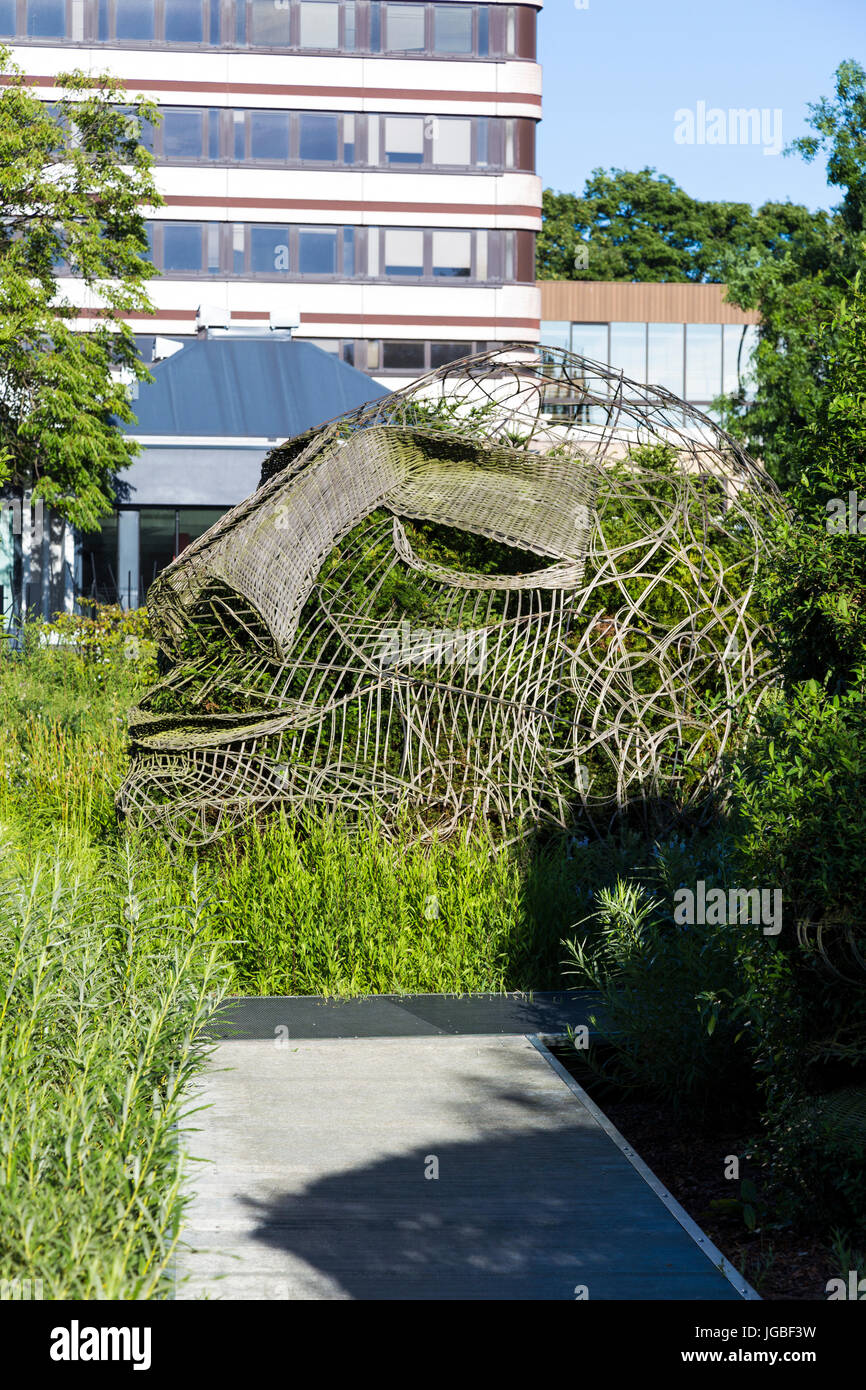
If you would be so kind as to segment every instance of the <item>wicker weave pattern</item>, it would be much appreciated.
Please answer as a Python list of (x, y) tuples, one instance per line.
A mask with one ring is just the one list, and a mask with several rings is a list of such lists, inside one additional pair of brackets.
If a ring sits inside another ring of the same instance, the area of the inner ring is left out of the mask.
[[(184, 843), (207, 842), (268, 807), (377, 808), (386, 827), (403, 806), (415, 810), (430, 832), (448, 833), (479, 818), (504, 829), (517, 820), (601, 823), (635, 799), (696, 803), (713, 780), (737, 701), (770, 677), (750, 599), (766, 519), (781, 505), (774, 486), (726, 435), (682, 403), (565, 353), (518, 346), (468, 359), (285, 446), (266, 460), (261, 488), (185, 551), (151, 588), (147, 606), (170, 673), (131, 716), (132, 767), (118, 798), (121, 808)], [(535, 555), (540, 564), (514, 574), (451, 568), (417, 551), (412, 523), (434, 522)], [(449, 428), (439, 425), (422, 403), (433, 398), (457, 411)]]

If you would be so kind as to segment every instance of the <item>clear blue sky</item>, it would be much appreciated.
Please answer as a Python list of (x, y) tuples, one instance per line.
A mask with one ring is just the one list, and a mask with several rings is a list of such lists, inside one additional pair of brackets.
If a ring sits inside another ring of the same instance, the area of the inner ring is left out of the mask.
[[(671, 176), (688, 192), (697, 198), (752, 202), (794, 200), (814, 208), (832, 206), (841, 195), (826, 184), (822, 157), (809, 166), (798, 156), (764, 154), (762, 142), (772, 148), (780, 120), (783, 146), (806, 131), (807, 104), (834, 93), (834, 70), (844, 58), (854, 58), (866, 67), (866, 0), (587, 0), (547, 0), (539, 18), (539, 59), (543, 66), (543, 120), (540, 128), (538, 166), (544, 187), (580, 193), (593, 167), (635, 169), (648, 166)], [(730, 143), (730, 109), (751, 107), (767, 113), (765, 131), (757, 143)], [(694, 113), (694, 143), (687, 143), (688, 121), (680, 116), (680, 144), (674, 139), (676, 111)], [(727, 143), (697, 143), (701, 125), (699, 103), (704, 103), (706, 135), (722, 135)], [(710, 113), (715, 109), (725, 113), (724, 123)]]

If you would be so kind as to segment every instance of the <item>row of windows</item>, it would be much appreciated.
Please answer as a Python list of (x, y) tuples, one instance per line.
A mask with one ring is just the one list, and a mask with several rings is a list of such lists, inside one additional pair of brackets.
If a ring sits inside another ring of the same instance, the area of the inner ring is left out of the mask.
[[(443, 341), (439, 340), (304, 338), (298, 340), (313, 344), (359, 370), (380, 375), (391, 373), (418, 374), (437, 368), (469, 355), (499, 346), (501, 344), (483, 341)], [(151, 336), (137, 336), (136, 341), (140, 355), (147, 364), (153, 362), (156, 339)], [(170, 341), (179, 343), (194, 342), (195, 338), (172, 335)]]
[(495, 347), (500, 344), (474, 341), (404, 340), (304, 339), (317, 346), (340, 357), (344, 361), (364, 371), (381, 375), (392, 372), (403, 374), (421, 374), (469, 355)]
[(535, 9), (526, 5), (501, 5), (400, 2), (396, 0), (0, 0), (0, 36), (30, 40), (114, 43), (122, 46), (155, 43), (304, 52), (381, 53), (459, 58), (535, 58)]
[(318, 164), (344, 167), (433, 169), (447, 167), (499, 170), (505, 168), (534, 169), (535, 122), (525, 118), (410, 116), (184, 107), (165, 107), (159, 126), (144, 125), (139, 137), (157, 160), (169, 162), (259, 163), (273, 167)]
[(534, 233), (514, 230), (389, 228), (284, 225), (245, 223), (154, 221), (147, 224), (152, 262), (164, 275), (177, 277), (218, 276), (284, 280), (298, 278), (440, 280), (494, 283), (533, 282)]
[(624, 322), (614, 323), (576, 323), (545, 321), (541, 326), (542, 344), (560, 347), (623, 372), (625, 376), (640, 383), (660, 386), (681, 398), (693, 402), (709, 403), (719, 395), (737, 391), (740, 380), (748, 390), (751, 357), (758, 335), (757, 326), (741, 325)]

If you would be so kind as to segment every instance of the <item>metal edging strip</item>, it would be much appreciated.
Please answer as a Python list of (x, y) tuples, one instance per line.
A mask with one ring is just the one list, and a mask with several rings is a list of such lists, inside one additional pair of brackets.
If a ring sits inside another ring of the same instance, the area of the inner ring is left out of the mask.
[(717, 1270), (724, 1276), (745, 1301), (762, 1301), (760, 1296), (719, 1250), (628, 1143), (603, 1112), (548, 1049), (545, 1039), (548, 1035), (526, 1034), (528, 1040), (579, 1100), (687, 1233)]

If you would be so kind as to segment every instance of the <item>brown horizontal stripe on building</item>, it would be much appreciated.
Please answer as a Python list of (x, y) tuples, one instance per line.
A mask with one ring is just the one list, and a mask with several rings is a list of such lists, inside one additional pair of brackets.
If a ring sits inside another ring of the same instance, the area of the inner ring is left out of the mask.
[[(531, 318), (464, 316), (365, 314), (300, 312), (300, 321), (305, 324), (352, 324), (360, 327), (372, 324), (382, 324), (390, 326), (459, 327), (503, 327), (539, 330), (539, 320)], [(197, 310), (168, 308), (147, 314), (131, 312), (118, 315), (118, 318), (140, 320), (159, 319), (195, 321)], [(255, 311), (233, 310), (230, 317), (235, 320), (269, 320), (270, 311)], [(94, 308), (78, 308), (77, 318), (97, 318), (103, 312)]]
[(537, 286), (541, 292), (543, 320), (582, 322), (651, 322), (733, 324), (756, 324), (760, 322), (759, 312), (752, 310), (743, 310), (725, 301), (726, 286), (721, 284), (596, 282), (590, 281), (538, 281)]
[[(328, 324), (349, 323), (360, 325), (383, 324), (391, 326), (478, 327), (516, 327), (538, 330), (540, 326), (539, 319), (506, 317), (423, 315), (395, 315), (372, 313), (357, 315), (349, 313), (300, 313), (300, 321), (305, 324), (316, 323)], [(241, 313), (234, 317), (243, 317)]]
[[(372, 98), (391, 100), (526, 104), (541, 108), (541, 98), (539, 94), (507, 92), (451, 91), (435, 89), (396, 89), (388, 88), (271, 84), (258, 83), (144, 79), (122, 78), (123, 86), (128, 90), (217, 93), (224, 95), (261, 95), (333, 97), (349, 100), (361, 100)], [(57, 87), (57, 75), (27, 75), (25, 81), (30, 85)], [(0, 85), (8, 85), (12, 79), (9, 75), (0, 75)]]
[(396, 213), (446, 213), (480, 215), (497, 215), (527, 217), (539, 220), (541, 216), (541, 207), (528, 205), (512, 205), (402, 202), (392, 201), (285, 198), (264, 198), (254, 195), (246, 197), (166, 195), (163, 200), (166, 206), (201, 207), (205, 208), (224, 207), (238, 208), (242, 207), (285, 210), (296, 209), (309, 211), (354, 212), (372, 211)]

